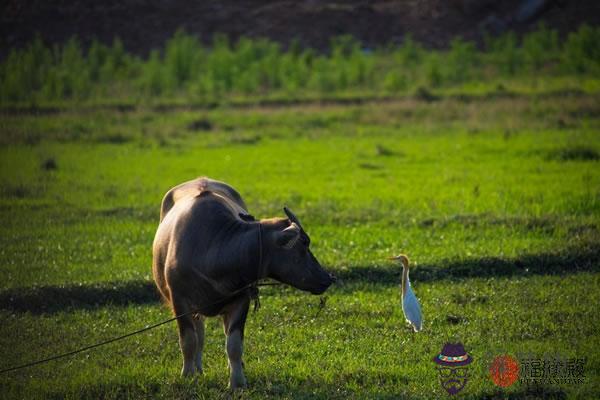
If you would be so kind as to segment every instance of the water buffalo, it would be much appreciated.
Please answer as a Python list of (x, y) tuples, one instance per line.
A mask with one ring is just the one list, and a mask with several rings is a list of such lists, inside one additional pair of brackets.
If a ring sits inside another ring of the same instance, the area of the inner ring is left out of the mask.
[(248, 214), (246, 205), (239, 194), (227, 184), (207, 178), (199, 178), (171, 188), (163, 198), (159, 225), (153, 244), (153, 276), (160, 293), (175, 315), (187, 314), (177, 320), (180, 346), (183, 357), (182, 376), (202, 371), (202, 354), (204, 338), (204, 317), (221, 315), (223, 319), (230, 373), (230, 388), (244, 387), (247, 383), (243, 370), (242, 355), (244, 328), (254, 282), (268, 277), (315, 294), (322, 294), (333, 282), (335, 278), (324, 270), (309, 249), (310, 239), (293, 213), (284, 208), (288, 218), (273, 218), (256, 221)]

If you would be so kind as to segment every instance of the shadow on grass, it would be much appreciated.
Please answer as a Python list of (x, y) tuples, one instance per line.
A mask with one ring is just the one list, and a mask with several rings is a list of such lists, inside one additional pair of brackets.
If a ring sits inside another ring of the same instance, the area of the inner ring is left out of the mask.
[[(411, 271), (411, 279), (421, 282), (427, 282), (443, 280), (456, 280), (474, 278), (543, 275), (559, 275), (590, 271), (600, 271), (600, 247), (592, 245), (588, 247), (568, 249), (555, 253), (526, 254), (512, 259), (508, 259), (497, 257), (488, 257), (459, 260), (450, 260), (436, 264), (423, 264)], [(335, 273), (342, 283), (350, 283), (359, 281), (388, 284), (399, 284), (402, 269), (398, 266), (394, 265), (386, 267), (357, 267)]]
[(297, 378), (283, 372), (255, 375), (251, 364), (246, 371), (248, 380), (248, 387), (241, 392), (236, 393), (226, 388), (223, 381), (199, 377), (197, 382), (191, 385), (187, 382), (180, 381), (167, 390), (172, 391), (176, 398), (201, 392), (208, 398), (283, 398), (306, 399), (333, 399), (366, 398), (389, 399), (410, 398), (406, 387), (411, 381), (410, 376), (384, 371), (355, 371), (335, 375), (329, 382), (316, 375), (306, 378)]
[[(149, 398), (176, 399), (219, 399), (228, 400), (235, 399), (258, 398), (336, 399), (355, 398), (360, 398), (361, 390), (366, 395), (370, 394), (371, 388), (366, 388), (362, 390), (352, 389), (340, 389), (336, 391), (330, 384), (320, 380), (298, 381), (289, 381), (282, 382), (270, 380), (261, 382), (254, 382), (250, 380), (248, 388), (235, 392), (227, 388), (226, 383), (222, 381), (212, 380), (207, 380), (202, 377), (188, 380), (172, 381), (167, 384), (160, 382), (153, 378), (144, 377), (139, 382), (111, 382), (90, 384), (66, 388), (62, 391), (58, 389), (42, 393), (44, 398), (61, 399), (67, 397), (86, 399), (126, 399)], [(29, 393), (19, 391), (19, 387), (14, 389), (13, 398), (26, 397)], [(376, 396), (381, 399), (398, 399), (397, 395)], [(40, 391), (34, 394), (40, 395)]]
[(160, 303), (160, 297), (154, 283), (147, 281), (136, 280), (119, 283), (113, 282), (82, 285), (45, 286), (27, 288), (18, 288), (0, 292), (0, 308), (20, 312), (29, 312), (36, 314), (60, 312), (69, 309), (94, 309), (105, 306), (126, 306), (132, 304)]
[(484, 400), (505, 399), (539, 399), (554, 400), (567, 399), (568, 397), (566, 393), (560, 388), (536, 387), (525, 387), (513, 392), (508, 392), (500, 390), (490, 393), (482, 393), (472, 396), (463, 397), (466, 399), (486, 399)]
[[(220, 399), (249, 398), (290, 398), (317, 399), (377, 398), (382, 400), (420, 398), (419, 394), (411, 395), (407, 386), (411, 381), (410, 377), (389, 373), (363, 373), (337, 376), (333, 384), (318, 378), (304, 379), (283, 379), (249, 376), (247, 388), (241, 392), (233, 392), (226, 387), (225, 380), (200, 378), (190, 379), (177, 379), (166, 383), (153, 377), (142, 377), (136, 381), (110, 381), (67, 388), (63, 391), (56, 389), (43, 393), (44, 398), (59, 398), (72, 397), (89, 399), (154, 398), (180, 398), (199, 399), (203, 398)], [(461, 399), (539, 399), (556, 400), (569, 398), (567, 394), (562, 388), (526, 387), (509, 392), (498, 389), (492, 392), (463, 393)], [(13, 387), (16, 397), (27, 397), (27, 393), (19, 392), (19, 387)]]
[[(412, 280), (420, 282), (430, 282), (444, 280), (459, 280), (473, 278), (545, 275), (559, 275), (590, 271), (600, 272), (600, 247), (592, 243), (590, 246), (568, 249), (559, 252), (524, 255), (513, 259), (505, 259), (497, 257), (487, 257), (420, 265), (411, 272)], [(58, 312), (68, 309), (94, 309), (104, 306), (126, 306), (132, 304), (141, 304), (158, 303), (160, 299), (153, 282), (141, 281), (113, 282), (85, 285), (47, 286), (11, 289), (0, 292), (0, 309), (37, 314)], [(397, 285), (400, 281), (401, 268), (391, 264), (385, 267), (354, 267), (345, 271), (334, 271), (339, 280), (338, 289), (345, 290), (353, 290), (351, 284), (361, 282), (373, 283), (385, 285)]]

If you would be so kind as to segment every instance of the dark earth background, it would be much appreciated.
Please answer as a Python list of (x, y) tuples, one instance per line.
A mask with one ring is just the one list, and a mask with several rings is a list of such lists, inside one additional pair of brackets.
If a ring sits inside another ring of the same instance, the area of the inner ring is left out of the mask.
[(401, 43), (406, 34), (429, 47), (444, 48), (456, 36), (482, 44), (485, 31), (494, 34), (509, 30), (522, 34), (535, 28), (541, 20), (564, 36), (584, 22), (593, 25), (600, 25), (600, 0), (449, 0), (329, 1), (307, 0), (303, 1), (209, 0), (194, 1), (176, 0), (119, 0), (87, 1), (9, 0), (1, 3), (0, 57), (5, 57), (11, 47), (22, 47), (38, 33), (46, 43), (61, 43), (76, 34), (86, 46), (94, 38), (108, 44), (118, 36), (130, 52), (145, 56), (151, 49), (158, 48), (180, 28), (199, 37), (205, 43), (209, 43), (216, 32), (227, 34), (234, 41), (241, 36), (269, 38), (286, 46), (296, 37), (302, 46), (326, 50), (331, 37), (349, 34), (360, 40), (366, 49), (390, 43)]

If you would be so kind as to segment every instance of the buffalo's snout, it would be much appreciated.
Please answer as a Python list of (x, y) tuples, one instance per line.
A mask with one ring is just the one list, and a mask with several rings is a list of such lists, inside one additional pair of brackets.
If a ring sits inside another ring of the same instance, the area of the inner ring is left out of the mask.
[(315, 287), (311, 288), (310, 292), (313, 294), (319, 295), (325, 292), (337, 279), (334, 275), (327, 273), (325, 279), (320, 282)]
[(330, 285), (331, 284), (323, 284), (310, 290), (310, 294), (311, 293), (315, 295), (319, 295), (323, 293), (327, 290)]

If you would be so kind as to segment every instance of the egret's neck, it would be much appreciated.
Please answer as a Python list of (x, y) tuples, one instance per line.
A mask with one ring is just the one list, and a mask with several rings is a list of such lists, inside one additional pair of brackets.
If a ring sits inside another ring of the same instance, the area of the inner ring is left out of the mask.
[(408, 277), (409, 272), (409, 268), (403, 266), (402, 279), (401, 288), (402, 294), (402, 296), (405, 296), (409, 282), (409, 275)]

